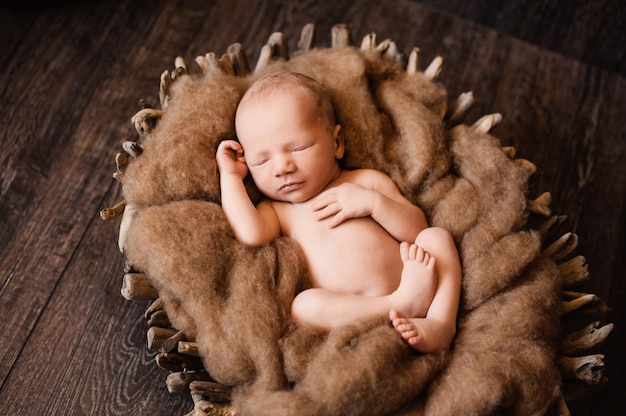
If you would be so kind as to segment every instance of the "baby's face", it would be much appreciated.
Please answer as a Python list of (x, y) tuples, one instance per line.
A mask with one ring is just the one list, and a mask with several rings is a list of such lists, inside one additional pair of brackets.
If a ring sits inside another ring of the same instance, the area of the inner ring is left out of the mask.
[(315, 110), (305, 98), (282, 92), (274, 92), (262, 97), (255, 97), (247, 102), (238, 110), (236, 122), (237, 135), (243, 147), (246, 163), (257, 186), (264, 195), (275, 200), (295, 203), (307, 201), (323, 190), (340, 172), (338, 161), (343, 155), (344, 149), (343, 137), (338, 126), (331, 131), (319, 119)]

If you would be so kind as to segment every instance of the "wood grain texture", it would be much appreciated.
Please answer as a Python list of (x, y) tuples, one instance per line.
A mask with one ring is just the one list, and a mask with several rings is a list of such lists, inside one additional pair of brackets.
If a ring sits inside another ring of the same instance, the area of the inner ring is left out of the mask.
[(579, 253), (587, 257), (592, 279), (582, 289), (599, 295), (612, 309), (607, 320), (617, 325), (603, 347), (609, 384), (592, 398), (569, 404), (573, 415), (616, 414), (624, 404), (626, 326), (624, 272), (626, 193), (625, 133), (626, 107), (622, 32), (614, 32), (626, 22), (623, 10), (615, 1), (587, 2), (575, 1), (559, 8), (547, 1), (486, 2), (372, 1), (217, 1), (113, 0), (105, 2), (53, 2), (44, 8), (18, 7), (0, 9), (0, 210), (0, 381), (0, 406), (5, 414), (137, 414), (172, 415), (188, 413), (192, 406), (188, 396), (171, 396), (165, 389), (165, 372), (156, 366), (153, 354), (146, 349), (145, 303), (125, 301), (120, 294), (124, 263), (116, 244), (118, 222), (102, 222), (97, 212), (121, 199), (119, 186), (112, 178), (115, 157), (123, 141), (136, 138), (129, 118), (139, 109), (139, 99), (157, 106), (159, 77), (180, 54), (195, 73), (194, 57), (212, 51), (221, 55), (232, 42), (244, 43), (250, 64), (255, 63), (262, 45), (273, 31), (283, 31), (293, 52), (302, 27), (310, 21), (316, 23), (315, 45), (329, 47), (331, 27), (337, 23), (348, 23), (356, 43), (369, 32), (394, 40), (404, 52), (419, 46), (422, 70), (436, 55), (445, 58), (440, 78), (452, 97), (472, 89), (477, 99), (467, 118), (470, 122), (487, 113), (502, 112), (504, 120), (493, 132), (504, 144), (516, 146), (518, 155), (536, 163), (543, 173), (530, 191), (532, 196), (551, 191), (553, 212), (569, 215), (564, 228), (580, 235)]

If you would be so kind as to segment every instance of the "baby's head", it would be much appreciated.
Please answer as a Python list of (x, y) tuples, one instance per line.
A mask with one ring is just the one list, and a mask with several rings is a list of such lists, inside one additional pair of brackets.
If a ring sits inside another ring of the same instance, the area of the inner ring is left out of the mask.
[(315, 80), (302, 74), (290, 72), (279, 72), (264, 76), (255, 82), (243, 97), (236, 112), (235, 123), (236, 133), (245, 153), (246, 163), (257, 186), (265, 195), (273, 199), (294, 202), (301, 202), (307, 200), (323, 189), (340, 171), (338, 161), (344, 155), (344, 142), (341, 127), (337, 124), (332, 104), (323, 87)]
[(331, 131), (336, 127), (336, 118), (334, 108), (330, 99), (324, 87), (312, 78), (303, 74), (289, 71), (279, 71), (281, 72), (271, 73), (260, 78), (251, 86), (240, 101), (236, 116), (236, 121), (239, 117), (241, 109), (258, 99), (263, 97), (271, 100), (272, 94), (288, 94), (296, 97), (300, 97), (303, 103), (308, 103), (315, 111), (319, 121)]

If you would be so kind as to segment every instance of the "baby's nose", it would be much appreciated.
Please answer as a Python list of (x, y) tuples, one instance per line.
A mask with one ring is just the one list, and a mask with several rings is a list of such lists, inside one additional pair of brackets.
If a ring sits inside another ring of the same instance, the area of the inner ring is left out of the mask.
[(274, 170), (275, 176), (281, 176), (289, 173), (293, 173), (295, 170), (295, 163), (289, 155), (282, 155), (274, 158)]

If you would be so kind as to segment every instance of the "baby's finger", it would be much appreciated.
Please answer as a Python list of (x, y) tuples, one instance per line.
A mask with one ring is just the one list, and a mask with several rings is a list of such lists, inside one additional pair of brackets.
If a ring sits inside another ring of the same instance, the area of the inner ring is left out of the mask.
[(333, 204), (327, 205), (319, 209), (315, 210), (315, 216), (317, 220), (323, 220), (336, 214), (340, 211), (340, 207), (336, 204), (332, 203)]
[(318, 211), (323, 209), (337, 202), (337, 200), (333, 195), (333, 194), (327, 192), (323, 192), (316, 198), (311, 207), (312, 207), (313, 211)]

